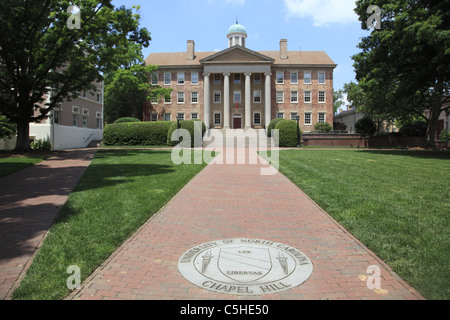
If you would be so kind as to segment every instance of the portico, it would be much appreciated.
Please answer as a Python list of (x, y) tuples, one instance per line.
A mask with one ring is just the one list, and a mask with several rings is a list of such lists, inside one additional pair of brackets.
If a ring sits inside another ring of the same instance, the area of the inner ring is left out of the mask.
[[(237, 123), (233, 120), (240, 117), (242, 121), (241, 128), (247, 129), (259, 126), (263, 128), (268, 126), (271, 120), (271, 92), (272, 88), (271, 79), (271, 68), (274, 61), (273, 59), (248, 49), (239, 46), (235, 46), (200, 61), (204, 68), (204, 120), (207, 128), (240, 129), (235, 127)], [(219, 103), (221, 108), (217, 105), (211, 84), (213, 75), (215, 79), (219, 79), (217, 75), (220, 76), (221, 92), (223, 92), (223, 102)], [(238, 110), (232, 114), (232, 110), (236, 110), (236, 105)]]

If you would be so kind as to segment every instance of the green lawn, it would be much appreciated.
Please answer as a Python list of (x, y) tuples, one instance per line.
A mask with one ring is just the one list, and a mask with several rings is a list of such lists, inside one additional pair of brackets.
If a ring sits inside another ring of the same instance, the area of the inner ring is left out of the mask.
[(288, 150), (280, 152), (280, 171), (289, 178), (341, 224), (382, 259), (398, 274), (425, 297), (429, 299), (450, 299), (450, 152), (392, 151), (370, 150), (324, 150)]
[(49, 234), (20, 286), (14, 293), (14, 299), (61, 299), (69, 293), (65, 283), (70, 275), (66, 273), (68, 266), (75, 265), (80, 268), (82, 281), (86, 278), (102, 263), (130, 236), (151, 216), (167, 203), (184, 185), (203, 169), (205, 165), (173, 165), (170, 150), (133, 150), (120, 149), (116, 150), (100, 150), (62, 209), (57, 220), (50, 230)]
[(50, 155), (35, 155), (31, 154), (27, 156), (10, 156), (6, 153), (2, 153), (0, 156), (0, 178), (4, 177), (21, 170), (34, 165), (50, 157)]

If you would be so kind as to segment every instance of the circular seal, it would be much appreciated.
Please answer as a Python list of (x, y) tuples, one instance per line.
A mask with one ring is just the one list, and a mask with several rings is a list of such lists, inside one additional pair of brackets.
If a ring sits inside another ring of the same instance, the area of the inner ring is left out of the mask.
[(214, 241), (202, 244), (188, 250), (179, 258), (178, 267), (181, 274), (190, 282), (202, 288), (220, 293), (240, 295), (259, 295), (275, 293), (293, 288), (301, 284), (309, 278), (313, 269), (312, 263), (306, 255), (297, 249), (281, 243), (265, 240), (239, 238)]

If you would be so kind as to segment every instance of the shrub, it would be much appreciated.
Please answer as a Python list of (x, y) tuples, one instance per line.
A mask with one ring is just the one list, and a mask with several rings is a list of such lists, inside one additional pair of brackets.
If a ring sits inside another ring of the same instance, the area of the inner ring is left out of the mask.
[(37, 150), (50, 151), (52, 148), (52, 146), (49, 140), (49, 139), (44, 140), (40, 139), (32, 142), (31, 141), (30, 147), (31, 145), (31, 149), (37, 151)]
[(140, 122), (142, 122), (138, 119), (133, 117), (122, 117), (124, 118), (120, 118), (115, 121), (114, 124), (123, 123)]
[(402, 135), (411, 136), (418, 136), (423, 137), (426, 135), (427, 129), (427, 124), (426, 122), (421, 120), (417, 120), (409, 123), (407, 123), (401, 127), (399, 131)]
[(325, 122), (323, 123), (316, 123), (316, 125), (314, 127), (316, 131), (319, 131), (319, 133), (328, 133), (333, 130), (333, 128), (329, 123)]
[(10, 120), (5, 116), (0, 115), (0, 139), (5, 138), (10, 138), (16, 134), (16, 125), (10, 122)]
[(376, 127), (375, 123), (370, 116), (366, 116), (365, 117), (359, 120), (355, 123), (355, 128), (356, 132), (361, 134), (368, 135), (373, 135), (376, 131)]
[(444, 128), (441, 132), (439, 136), (439, 141), (442, 142), (446, 142), (450, 141), (450, 133)]
[[(293, 120), (289, 120), (283, 119), (283, 120), (278, 122), (275, 127), (275, 130), (279, 130), (279, 147), (296, 147), (297, 145), (297, 121)], [(301, 130), (299, 128), (300, 132), (300, 136), (302, 134)]]
[(285, 119), (281, 118), (276, 118), (272, 120), (269, 125), (267, 129), (267, 136), (270, 137), (271, 137), (271, 133), (272, 129), (275, 129), (276, 124), (280, 121)]
[(345, 131), (347, 129), (347, 125), (345, 123), (341, 122), (334, 122), (333, 125), (334, 130), (339, 131)]
[[(180, 129), (184, 129), (188, 131), (189, 132), (191, 137), (191, 141), (190, 146), (193, 147), (201, 147), (203, 143), (203, 136), (206, 131), (206, 126), (203, 122), (203, 121), (196, 119), (198, 120), (184, 120), (180, 121)], [(172, 123), (168, 131), (166, 139), (167, 141), (167, 145), (172, 146), (174, 146), (183, 141), (183, 137), (181, 137), (180, 141), (173, 141), (171, 140), (173, 132), (178, 129), (177, 128), (177, 122), (173, 122), (175, 123)], [(197, 145), (196, 146), (195, 141), (194, 126), (195, 122), (201, 122), (202, 128), (202, 132), (201, 134), (202, 140), (197, 143)]]
[(112, 146), (117, 145), (132, 146), (136, 145), (151, 146), (157, 146), (166, 145), (168, 129), (173, 122), (160, 121), (162, 122), (139, 122), (112, 124), (106, 126), (104, 131), (103, 138), (104, 144)]

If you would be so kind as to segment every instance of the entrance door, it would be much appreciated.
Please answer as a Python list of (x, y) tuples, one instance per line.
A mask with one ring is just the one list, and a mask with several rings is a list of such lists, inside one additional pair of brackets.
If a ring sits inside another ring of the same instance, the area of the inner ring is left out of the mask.
[(242, 127), (242, 118), (240, 117), (233, 117), (233, 128), (236, 129), (241, 129)]

